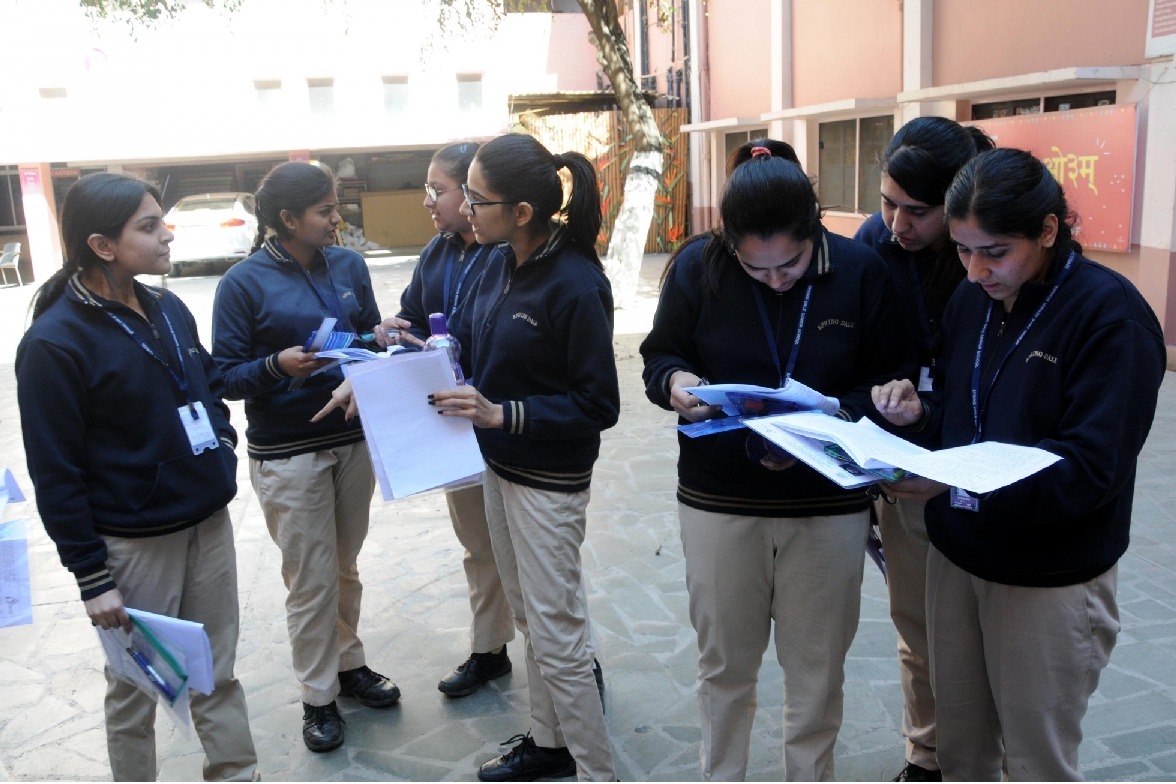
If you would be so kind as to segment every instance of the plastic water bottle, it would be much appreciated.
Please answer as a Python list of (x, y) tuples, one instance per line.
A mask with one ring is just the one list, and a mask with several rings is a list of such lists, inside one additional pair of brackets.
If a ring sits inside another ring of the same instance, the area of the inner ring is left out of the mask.
[(431, 336), (425, 341), (424, 351), (444, 349), (448, 354), (454, 376), (458, 385), (463, 385), (465, 380), (460, 361), (461, 346), (459, 340), (448, 333), (445, 314), (441, 313), (433, 313), (428, 316)]

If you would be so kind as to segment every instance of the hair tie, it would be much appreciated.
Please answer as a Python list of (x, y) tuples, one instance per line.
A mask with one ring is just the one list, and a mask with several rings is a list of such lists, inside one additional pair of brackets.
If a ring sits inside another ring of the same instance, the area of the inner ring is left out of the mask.
[(555, 153), (557, 154), (553, 154), (553, 162), (557, 170), (561, 169), (566, 165), (566, 161), (562, 154)]
[(772, 153), (767, 147), (759, 146), (753, 146), (750, 151), (752, 159), (764, 156), (772, 157)]

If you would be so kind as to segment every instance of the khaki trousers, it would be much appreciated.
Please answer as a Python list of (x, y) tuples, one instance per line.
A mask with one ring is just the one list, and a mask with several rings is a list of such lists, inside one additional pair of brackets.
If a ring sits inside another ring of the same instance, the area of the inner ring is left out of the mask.
[(842, 721), (844, 662), (858, 625), (868, 513), (808, 518), (761, 518), (705, 512), (678, 504), (684, 553), (690, 617), (698, 636), (699, 656), (698, 694), (701, 716), (701, 769), (703, 780), (742, 781), (746, 776), (759, 670), (774, 622), (776, 654), (784, 677), (784, 780), (829, 781), (834, 777), (833, 750)]
[(591, 492), (563, 493), (533, 489), (509, 482), (487, 469), (484, 480), (485, 506), (499, 574), (517, 625), (525, 641), (533, 741), (540, 747), (567, 747), (576, 762), (579, 780), (607, 781), (616, 779), (612, 752), (600, 697), (592, 670), (594, 653), (580, 555), (586, 527), (586, 509)]
[[(239, 618), (235, 548), (229, 514), (224, 508), (192, 528), (162, 536), (142, 538), (104, 537), (108, 552), (107, 563), (127, 607), (202, 623), (208, 636), (212, 653), (215, 690), (210, 696), (190, 691), (190, 709), (195, 730), (205, 751), (203, 774), (205, 780), (248, 781), (256, 776), (257, 758), (250, 730), (244, 691), (234, 674)], [(137, 687), (114, 677), (108, 667), (105, 705), (108, 752), (114, 781), (155, 781), (157, 774), (154, 722), (157, 700)]]
[(1002, 779), (1002, 758), (1010, 781), (1047, 781), (1082, 780), (1078, 762), (1082, 718), (1116, 641), (1119, 626), (1116, 600), (1117, 566), (1085, 583), (1060, 587), (1020, 587), (988, 582), (959, 569), (932, 545), (928, 561), (928, 614), (932, 680), (937, 704), (938, 758), (945, 781), (996, 781)]
[(470, 630), (470, 651), (474, 653), (487, 653), (498, 649), (514, 639), (514, 623), (495, 560), (485, 509), (484, 492), (481, 484), (446, 492), (446, 500), (455, 534), (464, 548), (463, 565), (467, 581), (472, 618)]
[(338, 672), (365, 665), (364, 649), (357, 633), (363, 589), (356, 563), (368, 530), (370, 506), (375, 480), (365, 443), (358, 443), (277, 460), (250, 461), (250, 476), (272, 538), (282, 552), (282, 576), (288, 591), (286, 602), (287, 623), (295, 675), (301, 685), (302, 701), (315, 707), (331, 703), (339, 693)]
[(926, 566), (929, 543), (924, 518), (924, 502), (903, 500), (891, 504), (880, 500), (875, 505), (887, 567), (890, 615), (898, 633), (898, 653), (900, 676), (904, 697), (902, 731), (905, 738), (905, 760), (926, 769), (939, 770), (936, 754), (935, 702), (931, 687), (926, 622)]

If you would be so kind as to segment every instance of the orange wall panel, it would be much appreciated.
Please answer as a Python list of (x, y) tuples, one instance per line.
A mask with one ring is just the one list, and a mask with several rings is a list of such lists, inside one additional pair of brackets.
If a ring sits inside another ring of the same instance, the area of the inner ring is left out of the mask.
[(902, 90), (902, 0), (793, 0), (794, 78), (793, 93), (795, 106), (818, 104), (854, 97), (893, 96)]
[(936, 0), (933, 11), (934, 61), (932, 78), (935, 85), (950, 85), (1076, 66), (1108, 66), (1140, 63), (1144, 60), (1149, 3), (1138, 0), (985, 0), (983, 13), (977, 13), (977, 3), (960, 0)]
[(758, 115), (771, 107), (771, 73), (770, 0), (722, 0), (706, 3), (707, 17), (700, 22), (707, 25), (710, 44), (710, 102), (708, 119), (736, 116)]

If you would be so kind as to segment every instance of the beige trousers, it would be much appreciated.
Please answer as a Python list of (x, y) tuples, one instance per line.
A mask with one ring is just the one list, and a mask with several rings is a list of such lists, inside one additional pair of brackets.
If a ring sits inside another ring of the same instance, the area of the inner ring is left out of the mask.
[(366, 662), (358, 631), (363, 588), (356, 563), (368, 530), (370, 506), (375, 480), (364, 442), (277, 460), (250, 461), (250, 476), (272, 538), (282, 552), (282, 576), (288, 591), (286, 602), (287, 624), (295, 675), (301, 685), (302, 702), (317, 706), (329, 704), (339, 693), (338, 672), (363, 666)]
[(868, 513), (808, 518), (762, 518), (705, 512), (678, 504), (684, 553), (690, 617), (698, 636), (699, 658), (698, 693), (701, 716), (701, 772), (704, 780), (736, 781), (746, 778), (759, 668), (773, 628), (777, 659), (784, 671), (784, 780), (825, 781), (834, 779), (833, 750), (842, 721), (844, 661), (858, 626)]
[(533, 489), (509, 482), (487, 469), (484, 480), (485, 506), (499, 574), (517, 625), (525, 640), (533, 742), (542, 747), (567, 747), (576, 762), (579, 780), (608, 781), (617, 779), (603, 709), (592, 670), (594, 653), (580, 555), (586, 527), (586, 509), (591, 492), (563, 493)]
[(514, 623), (495, 560), (485, 509), (484, 492), (481, 484), (446, 492), (446, 500), (455, 534), (464, 548), (463, 565), (467, 581), (472, 618), (470, 630), (470, 652), (485, 653), (496, 650), (514, 639)]
[(932, 545), (928, 560), (928, 621), (932, 679), (937, 705), (938, 760), (945, 781), (1001, 781), (1003, 760), (1010, 781), (1047, 781), (1082, 780), (1077, 758), (1082, 737), (1081, 722), (1113, 648), (1120, 628), (1116, 600), (1117, 566), (1084, 583), (1060, 587), (1021, 587), (988, 582), (958, 568)]
[[(205, 780), (248, 781), (256, 776), (257, 758), (250, 730), (244, 691), (234, 674), (239, 618), (235, 549), (229, 514), (224, 508), (192, 528), (162, 536), (142, 538), (104, 537), (108, 552), (107, 563), (127, 607), (202, 623), (210, 640), (215, 688), (210, 696), (190, 691), (190, 709), (195, 729), (205, 752), (203, 775)], [(135, 686), (114, 677), (107, 668), (106, 719), (107, 743), (113, 778), (117, 781), (155, 781), (157, 774), (154, 722), (157, 700)]]
[(924, 502), (899, 500), (893, 505), (880, 500), (875, 505), (887, 567), (890, 614), (898, 633), (898, 653), (900, 676), (904, 697), (902, 729), (905, 740), (905, 760), (926, 769), (939, 770), (936, 754), (935, 702), (931, 687), (926, 622), (926, 564), (929, 545), (924, 518)]

